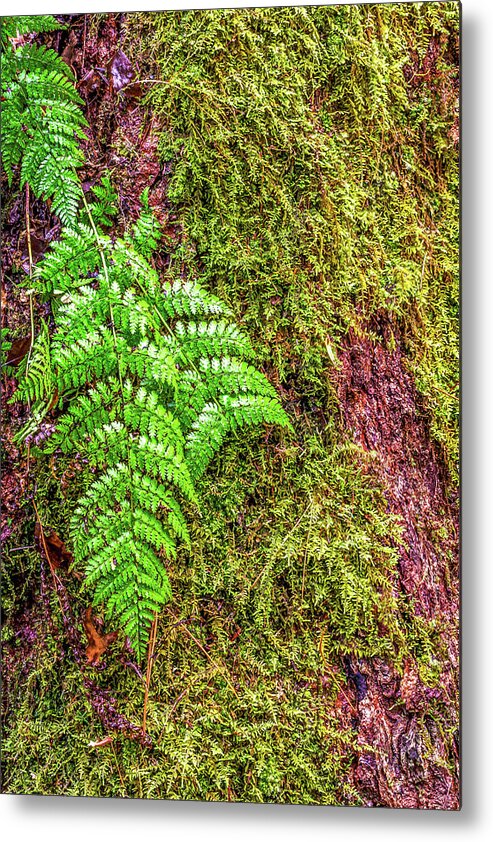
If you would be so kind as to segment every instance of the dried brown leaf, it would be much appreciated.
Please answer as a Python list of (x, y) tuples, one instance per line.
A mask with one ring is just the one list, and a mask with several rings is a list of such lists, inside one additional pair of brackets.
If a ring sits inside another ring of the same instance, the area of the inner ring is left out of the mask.
[(78, 84), (79, 91), (82, 96), (88, 97), (92, 94), (98, 92), (101, 86), (102, 80), (100, 75), (95, 69), (89, 69)]
[(140, 98), (143, 94), (143, 89), (141, 83), (135, 82), (126, 86), (123, 91), (124, 95), (128, 98), (136, 98), (134, 99)]
[(88, 641), (86, 649), (86, 655), (88, 662), (94, 665), (98, 663), (101, 656), (112, 642), (117, 638), (119, 632), (113, 632), (106, 634), (101, 634), (96, 627), (93, 617), (91, 605), (84, 612), (83, 625)]
[(31, 342), (30, 336), (23, 337), (13, 340), (10, 348), (7, 352), (6, 359), (6, 365), (17, 366), (25, 356), (28, 353)]
[(44, 548), (45, 545), (49, 556), (48, 561), (52, 569), (67, 568), (73, 561), (73, 556), (58, 535), (54, 531), (48, 532), (44, 531), (42, 536), (42, 529), (38, 521), (36, 522), (35, 529), (35, 538), (38, 545)]

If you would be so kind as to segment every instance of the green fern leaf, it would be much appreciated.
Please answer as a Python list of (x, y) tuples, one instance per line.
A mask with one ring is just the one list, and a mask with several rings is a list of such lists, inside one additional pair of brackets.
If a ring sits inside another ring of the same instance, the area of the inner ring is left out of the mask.
[(38, 31), (60, 28), (60, 24), (48, 15), (41, 18), (6, 18), (2, 23), (2, 113), (1, 130), (2, 164), (11, 185), (15, 169), (20, 163), (20, 184), (28, 184), (36, 196), (52, 200), (52, 209), (67, 226), (75, 221), (82, 196), (82, 190), (76, 171), (84, 159), (78, 141), (85, 137), (83, 129), (87, 123), (81, 109), (83, 102), (76, 91), (73, 71), (54, 51), (42, 45), (25, 44), (14, 49), (10, 39), (17, 33), (30, 32), (37, 21), (41, 27)]
[[(100, 233), (88, 205), (81, 222), (64, 231), (35, 270), (34, 286), (57, 302), (54, 308), (56, 327), (46, 356), (46, 326), (33, 349), (31, 368), (20, 387), (22, 395), (46, 396), (45, 386), (33, 386), (39, 363), (50, 370), (50, 388), (57, 390), (63, 411), (44, 450), (76, 454), (87, 464), (86, 485), (72, 516), (71, 535), (76, 561), (85, 566), (86, 586), (94, 590), (94, 602), (106, 604), (107, 613), (125, 629), (139, 658), (143, 658), (154, 614), (172, 597), (165, 561), (175, 557), (180, 544), (191, 544), (182, 504), (199, 502), (195, 485), (227, 437), (245, 425), (276, 424), (291, 428), (270, 381), (250, 363), (254, 352), (248, 337), (236, 326), (226, 305), (194, 282), (162, 283), (149, 262), (149, 244), (159, 242), (158, 227), (144, 196), (144, 209), (132, 233), (114, 241)], [(95, 196), (104, 205), (108, 183)], [(112, 216), (106, 210), (98, 215), (101, 224)]]

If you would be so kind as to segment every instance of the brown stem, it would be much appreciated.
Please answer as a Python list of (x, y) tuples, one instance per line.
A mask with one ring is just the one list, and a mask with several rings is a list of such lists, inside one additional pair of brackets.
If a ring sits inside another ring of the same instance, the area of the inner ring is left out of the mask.
[(61, 584), (60, 580), (55, 571), (50, 555), (45, 536), (43, 527), (37, 506), (33, 499), (33, 505), (39, 527), (39, 533), (44, 552), (46, 558), (51, 572), (56, 593), (62, 617), (66, 620), (64, 608), (60, 596), (59, 587)]
[[(28, 254), (29, 268), (29, 277), (32, 281), (32, 269), (33, 265), (31, 236), (30, 219), (30, 195), (29, 184), (26, 183), (25, 219), (26, 225), (26, 237)], [(26, 374), (30, 365), (30, 361), (34, 340), (34, 317), (33, 292), (30, 287), (29, 294), (30, 326), (30, 341), (26, 365)], [(27, 471), (29, 471), (30, 453), (30, 445), (28, 442), (27, 449)], [(28, 400), (28, 406), (31, 404)]]
[(147, 711), (148, 701), (152, 670), (157, 631), (158, 615), (156, 611), (151, 628), (151, 630), (148, 647), (147, 664), (144, 701), (143, 714), (143, 720), (142, 729), (145, 735), (146, 731)]

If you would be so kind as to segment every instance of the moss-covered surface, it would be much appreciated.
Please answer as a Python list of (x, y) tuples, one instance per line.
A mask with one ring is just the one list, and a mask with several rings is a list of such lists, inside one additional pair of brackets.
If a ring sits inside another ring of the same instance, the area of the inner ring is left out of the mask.
[[(272, 430), (249, 432), (229, 442), (202, 481), (203, 506), (189, 512), (193, 549), (168, 566), (175, 599), (160, 619), (148, 714), (149, 749), (116, 732), (111, 745), (89, 747), (109, 733), (88, 700), (84, 674), (111, 691), (119, 710), (135, 723), (141, 720), (145, 686), (118, 642), (105, 657), (105, 669), (81, 671), (67, 643), (60, 608), (47, 577), (40, 595), (40, 556), (35, 550), (5, 553), (4, 593), (7, 678), (3, 789), (12, 792), (339, 804), (370, 803), (355, 786), (352, 771), (364, 747), (358, 740), (354, 676), (346, 658), (388, 661), (399, 675), (412, 662), (428, 689), (436, 687), (446, 656), (440, 637), (440, 618), (425, 619), (399, 584), (399, 548), (404, 540), (402, 519), (391, 509), (373, 465), (374, 455), (353, 443), (336, 395), (341, 353), (351, 329), (367, 340), (384, 342), (369, 326), (382, 313), (401, 339), (405, 366), (414, 379), (431, 432), (449, 476), (445, 493), (453, 496), (457, 479), (458, 431), (458, 165), (455, 105), (459, 6), (455, 3), (181, 12), (126, 16), (124, 47), (148, 82), (148, 106), (161, 121), (160, 154), (169, 178), (166, 210), (180, 234), (164, 242), (168, 273), (198, 276), (229, 303), (254, 343), (260, 364), (276, 387), (296, 429), (295, 437)], [(40, 519), (63, 537), (77, 481), (65, 498), (49, 465), (33, 464)], [(453, 739), (450, 711), (430, 692), (427, 711), (449, 748)], [(64, 574), (75, 616), (80, 616), (87, 601), (77, 580)], [(34, 520), (29, 519), (11, 536), (14, 546), (33, 545)], [(453, 766), (450, 747), (439, 762)], [(54, 466), (59, 478), (67, 466)]]
[[(408, 362), (433, 417), (433, 432), (448, 452), (450, 469), (455, 472), (458, 450), (458, 160), (456, 138), (458, 3), (401, 4), (393, 5), (210, 11), (138, 17), (145, 38), (149, 74), (159, 78), (150, 86), (149, 103), (168, 125), (161, 139), (161, 157), (174, 163), (168, 195), (183, 222), (185, 235), (179, 259), (191, 265), (236, 306), (283, 385), (296, 378), (305, 400), (327, 405), (326, 383), (341, 334), (382, 307), (406, 326)], [(136, 23), (129, 23), (129, 46)]]

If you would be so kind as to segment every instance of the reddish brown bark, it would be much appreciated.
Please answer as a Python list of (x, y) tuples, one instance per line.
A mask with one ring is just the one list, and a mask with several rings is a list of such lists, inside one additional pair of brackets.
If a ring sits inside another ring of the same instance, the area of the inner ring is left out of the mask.
[[(367, 804), (432, 809), (457, 809), (459, 805), (458, 776), (457, 715), (459, 639), (458, 634), (459, 591), (458, 576), (458, 515), (456, 502), (449, 491), (449, 482), (442, 455), (431, 439), (425, 412), (403, 359), (398, 332), (384, 315), (372, 329), (380, 334), (381, 341), (377, 342), (351, 331), (347, 337), (342, 353), (337, 385), (344, 425), (356, 442), (374, 454), (372, 470), (384, 488), (389, 507), (402, 521), (403, 541), (399, 549), (398, 589), (411, 598), (417, 615), (440, 622), (442, 646), (440, 683), (435, 687), (427, 687), (419, 676), (416, 664), (409, 658), (402, 676), (389, 664), (380, 659), (347, 661), (346, 668), (357, 712), (356, 724), (361, 752), (354, 773), (354, 784)], [(396, 349), (388, 341), (393, 333)]]
[(134, 80), (141, 75), (139, 66), (134, 66), (121, 48), (125, 15), (109, 13), (100, 19), (96, 28), (92, 15), (66, 16), (67, 29), (45, 36), (47, 43), (63, 56), (76, 75), (78, 92), (85, 101), (84, 112), (89, 125), (85, 128), (87, 139), (81, 144), (87, 160), (80, 172), (85, 191), (97, 182), (105, 171), (111, 172), (111, 182), (118, 194), (120, 214), (126, 224), (136, 219), (140, 211), (140, 198), (143, 191), (148, 188), (150, 203), (163, 226), (166, 237), (174, 237), (174, 215), (170, 215), (167, 194), (169, 165), (161, 161), (158, 153), (159, 125), (157, 118), (142, 103), (145, 88)]

